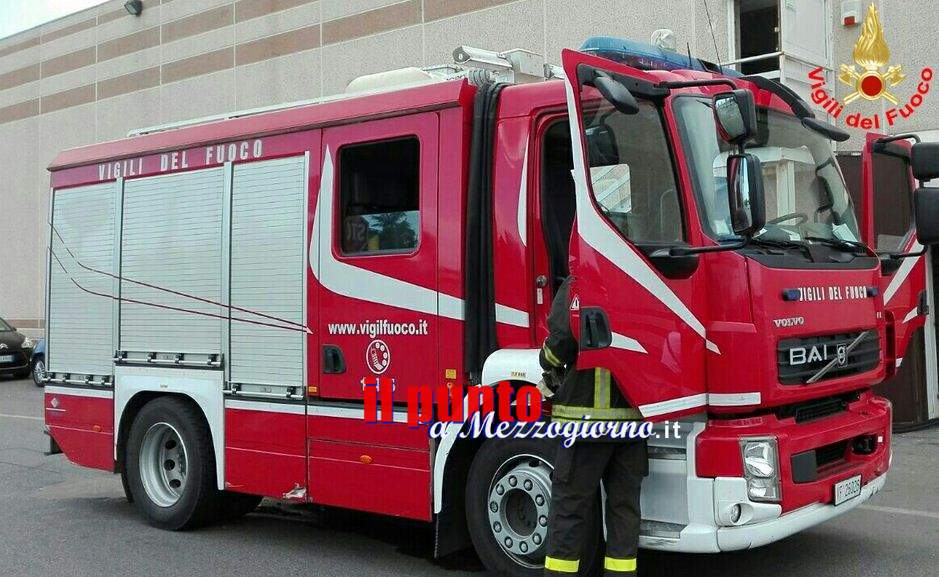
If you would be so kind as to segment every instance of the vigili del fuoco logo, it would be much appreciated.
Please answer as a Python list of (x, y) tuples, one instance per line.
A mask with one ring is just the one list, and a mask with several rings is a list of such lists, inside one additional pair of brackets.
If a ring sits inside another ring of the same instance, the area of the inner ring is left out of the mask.
[(893, 105), (884, 112), (884, 120), (879, 113), (867, 116), (859, 112), (849, 113), (845, 118), (846, 125), (865, 130), (874, 130), (895, 125), (898, 121), (910, 118), (923, 103), (933, 76), (933, 70), (927, 66), (920, 71), (915, 91), (902, 105), (895, 90), (905, 88), (907, 77), (904, 73), (902, 65), (890, 63), (890, 52), (876, 6), (871, 3), (853, 51), (854, 64), (841, 64), (838, 80), (853, 90), (840, 101), (827, 92), (824, 68), (819, 67), (811, 71), (808, 76), (812, 82), (812, 100), (835, 118), (841, 118), (845, 108), (859, 99), (871, 101), (885, 100)]

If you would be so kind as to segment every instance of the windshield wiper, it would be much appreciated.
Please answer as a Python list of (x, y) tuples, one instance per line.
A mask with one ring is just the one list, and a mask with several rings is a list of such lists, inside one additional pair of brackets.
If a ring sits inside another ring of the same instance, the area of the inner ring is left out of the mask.
[(817, 242), (831, 246), (850, 252), (854, 253), (861, 251), (866, 255), (869, 251), (868, 247), (862, 243), (845, 239), (820, 237), (816, 236), (808, 236), (804, 239)]
[(803, 242), (789, 239), (785, 239), (761, 238), (758, 236), (750, 239), (749, 244), (759, 246), (766, 249), (776, 249), (778, 250), (795, 249), (805, 256), (810, 256), (807, 245)]
[(801, 242), (793, 240), (777, 239), (769, 239), (756, 236), (749, 241), (753, 244), (757, 244), (765, 246), (781, 248), (805, 248), (805, 244)]

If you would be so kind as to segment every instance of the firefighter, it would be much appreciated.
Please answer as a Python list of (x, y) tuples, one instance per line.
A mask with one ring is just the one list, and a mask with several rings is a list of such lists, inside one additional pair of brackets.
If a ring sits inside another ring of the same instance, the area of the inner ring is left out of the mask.
[[(580, 570), (580, 557), (585, 545), (588, 516), (593, 510), (602, 480), (606, 493), (606, 547), (603, 567), (605, 576), (627, 577), (636, 575), (636, 558), (640, 525), (640, 491), (642, 479), (648, 474), (647, 448), (645, 439), (607, 438), (598, 440), (578, 438), (568, 449), (562, 442), (558, 448), (552, 480), (552, 498), (548, 530), (545, 575), (553, 577), (577, 574)], [(641, 419), (641, 414), (627, 403), (605, 368), (578, 370), (574, 367), (578, 354), (578, 345), (572, 334), (569, 318), (571, 276), (560, 287), (552, 303), (548, 319), (549, 334), (540, 353), (540, 362), (545, 372), (543, 385), (552, 395), (552, 420), (563, 422), (623, 422)]]

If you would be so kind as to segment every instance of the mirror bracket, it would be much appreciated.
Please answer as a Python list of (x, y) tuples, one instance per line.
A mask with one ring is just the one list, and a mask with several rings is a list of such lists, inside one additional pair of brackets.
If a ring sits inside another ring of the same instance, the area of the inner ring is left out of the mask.
[(879, 252), (877, 253), (879, 257), (892, 260), (901, 260), (906, 258), (923, 256), (927, 252), (928, 246), (923, 246), (922, 250), (914, 252), (901, 253), (891, 252)]

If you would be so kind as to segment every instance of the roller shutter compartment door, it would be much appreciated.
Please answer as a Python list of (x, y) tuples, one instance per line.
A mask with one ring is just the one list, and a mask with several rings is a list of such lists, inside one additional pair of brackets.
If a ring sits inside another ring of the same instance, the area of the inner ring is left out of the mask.
[[(218, 304), (221, 299), (221, 254), (222, 202), (224, 172), (222, 168), (208, 169), (125, 181), (122, 245), (122, 296), (120, 349), (130, 351), (199, 353), (221, 353), (221, 319), (201, 314), (225, 316), (225, 309)], [(131, 281), (153, 284), (163, 290), (146, 287)]]
[(103, 376), (111, 375), (114, 348), (112, 315), (114, 280), (107, 274), (113, 274), (115, 210), (117, 184), (113, 182), (54, 191), (52, 222), (55, 230), (51, 237), (51, 248), (54, 255), (50, 262), (48, 368), (48, 372)]
[(302, 156), (234, 165), (232, 186), (231, 279), (231, 306), (279, 319), (266, 318), (235, 308), (231, 317), (285, 326), (278, 328), (236, 321), (231, 322), (230, 380), (235, 383), (270, 385), (302, 386), (304, 361), (303, 347), (305, 334), (295, 329), (304, 323), (305, 231), (307, 218), (305, 212), (305, 160)]

